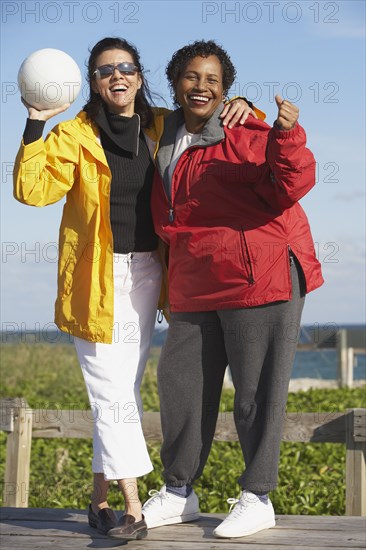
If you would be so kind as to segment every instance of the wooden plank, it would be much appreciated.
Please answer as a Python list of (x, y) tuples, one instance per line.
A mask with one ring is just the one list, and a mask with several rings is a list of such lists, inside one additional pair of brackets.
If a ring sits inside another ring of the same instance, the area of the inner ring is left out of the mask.
[(300, 413), (300, 417), (298, 421), (299, 414), (295, 413), (287, 413), (282, 440), (286, 441), (301, 442), (320, 442), (345, 443), (346, 437), (345, 431), (346, 427), (345, 417), (344, 413), (337, 413), (333, 412), (323, 413), (316, 412), (312, 413)]
[[(187, 550), (194, 546), (195, 550), (218, 549), (236, 550), (244, 545), (254, 550), (317, 550), (331, 548), (335, 550), (352, 549), (364, 549), (366, 520), (360, 517), (304, 516), (277, 516), (277, 527), (244, 538), (236, 539), (217, 539), (213, 537), (212, 530), (224, 516), (223, 514), (203, 514), (199, 520), (191, 523), (169, 526), (150, 530), (148, 537), (142, 541), (130, 541), (127, 546), (132, 550), (140, 548), (162, 550), (170, 548)], [(35, 509), (23, 510), (11, 508), (6, 508), (0, 511), (3, 519), (1, 542), (2, 550), (22, 549), (27, 550), (47, 549), (51, 547), (57, 550), (83, 550), (91, 547), (112, 548), (124, 545), (123, 541), (114, 541), (98, 533), (87, 525), (86, 511), (55, 509)]]
[(4, 507), (0, 507), (0, 521), (16, 521), (20, 520), (25, 521), (42, 521), (47, 522), (61, 519), (66, 522), (71, 521), (78, 522), (87, 521), (87, 510), (79, 510), (66, 508), (26, 508)]
[[(328, 529), (333, 531), (349, 529), (354, 530), (361, 529), (366, 523), (364, 518), (353, 516), (340, 516), (286, 515), (276, 515), (277, 526), (283, 529), (290, 528), (313, 529)], [(87, 510), (82, 510), (55, 508), (17, 508), (5, 507), (0, 509), (0, 519), (3, 521), (42, 521), (45, 525), (49, 522), (57, 521), (68, 522), (87, 522)], [(217, 525), (219, 521), (223, 520), (226, 514), (212, 514), (202, 513), (199, 520), (199, 524), (213, 526)]]
[[(62, 410), (38, 409), (33, 411), (33, 437), (38, 438), (91, 438), (93, 434), (93, 420), (90, 409), (80, 410)], [(143, 415), (143, 430), (147, 439), (161, 441), (162, 437), (160, 419), (160, 412), (150, 412)]]
[(162, 441), (162, 434), (160, 416), (160, 412), (148, 412), (143, 414), (142, 424), (144, 435), (147, 440), (158, 441)]
[[(310, 548), (314, 546), (321, 546), (325, 548), (364, 548), (365, 536), (364, 532), (355, 532), (350, 530), (333, 532), (328, 530), (309, 531), (305, 529), (283, 529), (275, 527), (244, 538), (230, 540), (235, 546), (246, 544), (258, 544), (265, 548), (276, 545), (291, 549), (295, 546)], [(55, 523), (52, 528), (45, 529), (38, 523), (34, 523), (33, 528), (16, 523), (16, 535), (14, 535), (14, 525), (6, 526), (2, 529), (2, 541), (5, 536), (17, 537), (19, 544), (18, 548), (23, 548), (22, 540), (41, 536), (50, 539), (70, 539), (75, 543), (75, 548), (79, 548), (83, 541), (92, 539), (99, 542), (103, 537), (85, 525), (84, 530), (75, 524), (73, 529), (65, 530), (65, 526), (61, 523)], [(212, 529), (205, 528), (198, 524), (192, 523), (153, 529), (149, 531), (148, 540), (152, 542), (174, 542), (177, 548), (182, 543), (188, 543), (192, 546), (201, 543), (206, 543), (211, 549), (213, 543), (220, 545), (227, 543), (226, 539), (216, 539), (212, 533)]]
[(354, 441), (359, 442), (366, 441), (366, 409), (356, 408), (358, 409), (353, 409), (354, 421)]
[[(94, 541), (89, 539), (83, 540), (64, 539), (56, 537), (33, 536), (28, 538), (16, 536), (2, 535), (1, 538), (1, 550), (50, 550), (51, 548), (54, 550), (90, 550), (90, 548), (120, 548), (124, 544), (122, 543), (112, 542), (106, 539), (102, 540), (100, 538), (94, 546)], [(151, 544), (150, 547), (143, 546), (148, 550), (154, 548)], [(143, 548), (142, 546), (133, 546), (134, 549)], [(130, 543), (127, 548), (131, 550)], [(159, 548), (163, 550), (163, 546)]]
[[(55, 550), (90, 550), (90, 548), (117, 548), (122, 546), (131, 550), (180, 550), (192, 550), (192, 543), (181, 541), (178, 546), (175, 542), (153, 541), (149, 541), (148, 537), (140, 541), (130, 541), (127, 546), (121, 541), (117, 544), (107, 540), (98, 540), (98, 545), (95, 547), (91, 541), (79, 542), (72, 541), (71, 539), (62, 540), (58, 539), (45, 539), (42, 537), (32, 537), (31, 540), (22, 540), (22, 550), (48, 550), (52, 547)], [(255, 550), (282, 550), (282, 546), (271, 544), (270, 547), (259, 544), (243, 543), (239, 545), (231, 539), (227, 539), (225, 545), (217, 539), (214, 541), (209, 541), (201, 543), (195, 543), (194, 550), (215, 550), (219, 549), (232, 550), (237, 550), (243, 546)], [(17, 537), (4, 537), (2, 545), (2, 550), (20, 550), (19, 541)], [(292, 546), (290, 550), (324, 550), (324, 546), (311, 547), (304, 544), (300, 546)], [(337, 547), (337, 550), (347, 550), (348, 547)], [(364, 547), (353, 547), (357, 550), (364, 550)]]
[[(306, 529), (283, 529), (275, 527), (241, 539), (245, 541), (270, 544), (272, 540), (277, 544), (290, 545), (290, 539), (293, 544), (301, 545), (305, 537), (308, 544), (317, 544), (321, 542), (326, 546), (349, 545), (350, 547), (364, 544), (364, 532), (356, 532), (352, 530), (339, 531), (335, 534), (330, 529), (321, 529), (310, 531)], [(87, 538), (100, 539), (105, 537), (95, 530), (90, 528), (86, 522), (66, 524), (62, 522), (53, 522), (44, 528), (42, 522), (19, 522), (15, 524), (4, 524), (1, 530), (2, 535), (14, 535), (15, 531), (18, 537), (27, 537), (38, 536), (41, 532), (43, 536), (64, 538), (83, 539)], [(200, 521), (187, 524), (182, 524), (151, 529), (149, 535), (149, 540), (180, 541), (187, 541), (196, 542), (206, 538), (216, 539), (212, 533), (213, 528), (219, 523), (216, 521), (209, 525), (203, 525)]]
[(346, 515), (366, 516), (366, 441), (355, 441), (354, 434), (354, 418), (355, 412), (351, 409), (347, 416), (348, 430), (347, 428), (346, 455)]
[[(314, 412), (304, 413), (300, 411), (299, 413), (284, 413), (284, 427), (282, 441), (307, 442), (323, 442), (344, 443), (346, 438), (345, 432), (346, 428), (345, 414), (332, 412), (326, 413), (322, 413)], [(232, 413), (220, 413), (217, 424), (215, 435), (215, 440), (224, 441), (232, 441), (238, 439)]]
[(0, 399), (0, 431), (8, 432), (9, 433), (13, 432), (14, 428), (14, 410), (17, 405), (17, 399), (11, 398)]
[[(346, 424), (344, 413), (303, 413), (285, 413), (283, 441), (310, 442), (345, 442), (346, 438), (345, 434)], [(87, 438), (92, 437), (93, 423), (90, 410), (41, 410), (33, 410), (33, 437), (52, 438)], [(234, 441), (238, 440), (233, 413), (220, 413), (218, 419), (215, 435), (215, 441)], [(162, 437), (159, 412), (148, 412), (143, 415), (143, 428), (146, 439), (161, 441)]]
[[(285, 415), (284, 422), (283, 441), (311, 442), (323, 442), (346, 443), (346, 421), (345, 414), (333, 412), (325, 413), (314, 412), (304, 413), (300, 411), (297, 413), (279, 413)], [(91, 438), (93, 431), (93, 420), (89, 409), (82, 410), (38, 409), (33, 411), (33, 437), (52, 438)], [(232, 412), (219, 414), (215, 435), (215, 441), (237, 441), (238, 439)], [(143, 415), (143, 427), (145, 435), (148, 440), (162, 441), (162, 437), (159, 412), (148, 412)], [(358, 409), (355, 418), (355, 437), (361, 440), (366, 439), (366, 409)], [(2, 428), (8, 431), (12, 430), (10, 408), (4, 405), (1, 409), (3, 413), (3, 421)]]
[[(44, 537), (33, 537), (30, 539), (22, 538), (21, 545), (18, 537), (7, 536), (2, 539), (2, 550), (36, 550), (48, 550), (52, 548), (55, 550), (90, 550), (90, 548), (115, 548), (124, 547), (129, 550), (192, 550), (192, 542), (181, 541), (178, 545), (175, 541), (150, 541), (147, 537), (141, 541), (129, 541), (128, 545), (122, 541), (117, 543), (106, 539), (97, 541), (97, 544), (92, 541), (75, 541), (71, 539), (44, 539)], [(194, 543), (194, 550), (238, 550), (244, 546), (251, 550), (283, 550), (283, 546), (272, 543), (267, 545), (245, 542), (236, 542), (232, 539), (220, 540), (216, 539), (203, 542)], [(286, 547), (290, 550), (324, 550), (324, 546), (308, 546), (305, 540), (301, 546), (297, 546)], [(337, 550), (348, 550), (349, 546), (337, 546)], [(364, 546), (355, 547), (354, 550), (364, 550)]]
[[(265, 547), (269, 547), (273, 544), (281, 545), (284, 547), (289, 547), (305, 545), (310, 547), (322, 544), (325, 547), (336, 548), (340, 546), (357, 547), (364, 545), (364, 532), (361, 530), (357, 532), (349, 529), (335, 532), (324, 527), (315, 531), (304, 528), (300, 529), (283, 529), (279, 526), (271, 529), (262, 531), (253, 535), (231, 541), (238, 544), (249, 543), (261, 544)], [(212, 528), (217, 525), (217, 521), (209, 525), (204, 525), (200, 521), (189, 524), (164, 528), (159, 528), (159, 533), (154, 533), (155, 530), (151, 530), (149, 534), (149, 538), (157, 536), (162, 540), (168, 540), (185, 541), (190, 540), (194, 543), (207, 539), (216, 540), (213, 536), (212, 532)]]
[(91, 438), (93, 434), (93, 418), (89, 409), (81, 410), (65, 410), (37, 409), (33, 411), (33, 437), (39, 438)]
[(29, 480), (30, 468), (30, 459), (32, 435), (32, 415), (25, 400), (20, 398), (15, 399), (14, 416), (14, 424), (13, 431), (8, 434), (7, 441), (6, 459), (3, 500), (5, 505), (11, 506), (24, 507), (28, 507)]
[(353, 516), (321, 516), (299, 515), (280, 515), (276, 517), (276, 525), (283, 529), (292, 528), (297, 529), (320, 530), (342, 531), (347, 530), (355, 531), (359, 530), (363, 531), (366, 526), (366, 522), (364, 518)]

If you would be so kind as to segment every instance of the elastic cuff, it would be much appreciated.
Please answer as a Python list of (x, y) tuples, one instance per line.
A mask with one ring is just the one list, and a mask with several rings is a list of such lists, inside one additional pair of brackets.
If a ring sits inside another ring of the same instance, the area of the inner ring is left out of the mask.
[(43, 130), (45, 125), (45, 121), (39, 120), (34, 120), (27, 118), (25, 129), (23, 135), (23, 141), (25, 146), (36, 141), (42, 137)]
[(298, 123), (295, 124), (294, 128), (287, 130), (280, 129), (276, 124), (276, 120), (275, 122), (272, 129), (272, 130), (275, 134), (275, 138), (286, 139), (292, 138), (300, 131), (300, 127)]
[(176, 487), (168, 485), (166, 485), (166, 491), (170, 493), (183, 498), (188, 498), (191, 493), (193, 489), (190, 485), (184, 485), (181, 487)]

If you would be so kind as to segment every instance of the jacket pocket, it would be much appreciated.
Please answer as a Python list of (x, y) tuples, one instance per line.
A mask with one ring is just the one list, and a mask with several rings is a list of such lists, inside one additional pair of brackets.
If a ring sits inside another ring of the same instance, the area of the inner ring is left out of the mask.
[(188, 199), (183, 203), (173, 204), (169, 211), (172, 218), (170, 223), (174, 223), (177, 225), (187, 225), (191, 219), (192, 215), (196, 215), (195, 210), (196, 207), (200, 206), (200, 202), (196, 199)]
[(243, 228), (241, 228), (240, 233), (241, 250), (242, 254), (243, 264), (247, 274), (249, 285), (254, 285), (255, 281), (253, 266), (253, 259), (251, 254), (250, 249), (246, 236), (245, 232)]
[(65, 237), (65, 239), (60, 242), (60, 253), (58, 293), (62, 295), (70, 295), (72, 285), (74, 272), (76, 264), (80, 255), (80, 245), (77, 233), (73, 231), (72, 232), (68, 231), (68, 233)]

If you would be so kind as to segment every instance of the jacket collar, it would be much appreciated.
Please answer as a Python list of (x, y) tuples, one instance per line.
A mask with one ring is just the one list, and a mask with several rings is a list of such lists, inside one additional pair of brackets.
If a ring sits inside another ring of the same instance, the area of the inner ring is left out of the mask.
[[(166, 190), (170, 187), (169, 183), (168, 170), (174, 150), (176, 136), (178, 129), (184, 122), (184, 118), (183, 109), (181, 108), (175, 111), (165, 119), (164, 130), (162, 137), (160, 141), (159, 150), (157, 156), (157, 167), (163, 180)], [(221, 119), (219, 117), (222, 111), (222, 105), (220, 105), (205, 125), (201, 134), (199, 141), (194, 143), (194, 147), (206, 147), (222, 141), (225, 137), (225, 133), (223, 128)]]
[(109, 169), (108, 163), (103, 149), (100, 142), (100, 132), (98, 127), (87, 115), (86, 111), (80, 111), (72, 121), (64, 129), (71, 135), (82, 145), (101, 163)]
[(118, 147), (137, 156), (139, 148), (140, 122), (140, 118), (138, 114), (135, 114), (131, 117), (126, 117), (107, 112), (104, 108), (101, 108), (95, 119), (95, 121), (98, 125)]

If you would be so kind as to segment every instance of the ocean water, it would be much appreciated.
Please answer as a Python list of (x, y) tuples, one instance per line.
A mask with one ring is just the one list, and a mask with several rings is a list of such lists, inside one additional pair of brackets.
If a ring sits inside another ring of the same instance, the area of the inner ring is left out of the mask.
[[(293, 379), (300, 378), (313, 378), (327, 380), (333, 380), (338, 378), (337, 373), (337, 353), (335, 349), (325, 349), (315, 351), (301, 350), (297, 351), (295, 358), (292, 376)], [(354, 380), (366, 380), (366, 354), (354, 354), (354, 367), (353, 376)]]
[[(334, 346), (333, 337), (333, 333), (327, 327), (326, 332), (326, 336), (332, 336), (330, 340), (331, 347), (319, 348), (317, 350), (299, 349), (296, 354), (292, 374), (292, 379), (307, 378), (312, 378), (324, 380), (338, 380), (337, 365), (337, 352)], [(60, 331), (55, 330), (34, 332), (32, 331), (23, 333), (14, 331), (0, 333), (0, 344), (18, 344), (22, 343), (33, 344), (41, 343), (54, 344), (73, 344), (73, 340), (71, 336)], [(366, 380), (366, 353), (357, 353), (354, 357), (354, 380)], [(158, 348), (162, 346), (166, 338), (167, 330), (155, 329), (152, 345)], [(307, 345), (312, 340), (308, 334), (314, 335), (316, 331), (307, 329), (302, 330), (300, 342)], [(362, 345), (354, 345), (358, 348), (365, 349), (364, 340), (362, 340)], [(364, 325), (362, 329), (364, 334)]]

